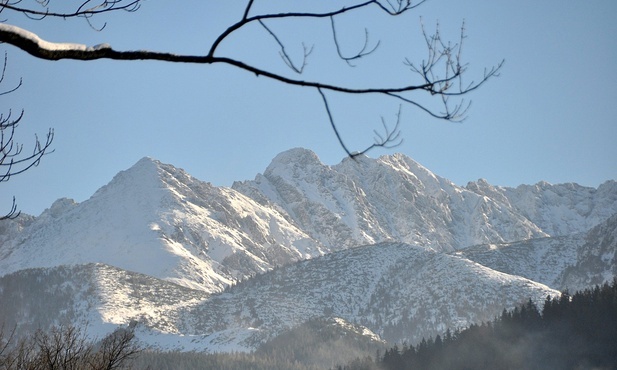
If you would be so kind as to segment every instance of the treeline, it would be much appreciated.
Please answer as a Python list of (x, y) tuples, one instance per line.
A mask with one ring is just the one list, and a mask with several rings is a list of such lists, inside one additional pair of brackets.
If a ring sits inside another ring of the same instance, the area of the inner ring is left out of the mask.
[(211, 353), (211, 354), (196, 352), (159, 352), (143, 351), (133, 363), (132, 369), (171, 370), (198, 370), (205, 369), (230, 370), (319, 370), (319, 368), (289, 361), (282, 361), (248, 353)]
[(424, 340), (416, 346), (395, 346), (387, 351), (374, 362), (368, 359), (358, 360), (345, 366), (338, 366), (339, 370), (376, 369), (392, 370), (419, 369), (608, 369), (617, 369), (617, 278), (610, 284), (606, 284), (571, 295), (567, 293), (558, 298), (547, 298), (541, 311), (531, 300), (511, 311), (504, 311), (500, 316), (491, 322), (473, 325), (466, 329)]
[(333, 368), (340, 364), (344, 364), (356, 357), (362, 357), (370, 353), (375, 354), (377, 350), (383, 351), (386, 347), (384, 343), (374, 341), (358, 332), (351, 324), (345, 325), (340, 325), (333, 319), (313, 318), (301, 325), (292, 328), (260, 346), (253, 353), (210, 353), (188, 352), (159, 352), (143, 351), (133, 364), (138, 369), (144, 368), (165, 370), (180, 369), (187, 370), (191, 369), (252, 370), (320, 370)]
[(56, 326), (47, 331), (39, 330), (32, 334), (21, 338), (16, 338), (14, 329), (8, 331), (4, 325), (0, 327), (0, 370), (118, 370), (130, 368), (131, 363), (141, 350), (135, 341), (135, 336), (133, 330), (129, 328), (118, 328), (100, 341), (92, 342), (79, 328), (70, 325)]

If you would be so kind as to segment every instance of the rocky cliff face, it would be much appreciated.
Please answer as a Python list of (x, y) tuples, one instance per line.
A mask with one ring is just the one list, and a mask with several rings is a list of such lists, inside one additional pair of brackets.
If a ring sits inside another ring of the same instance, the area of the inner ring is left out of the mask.
[(301, 228), (326, 247), (335, 250), (352, 246), (394, 240), (412, 244), (428, 246), (439, 251), (450, 251), (481, 243), (513, 241), (548, 236), (543, 230), (519, 213), (509, 204), (455, 185), (449, 181), (436, 175), (412, 160), (402, 155), (383, 156), (376, 160), (361, 156), (355, 160), (347, 159), (335, 166), (325, 166), (312, 152), (302, 149), (295, 149), (277, 156), (263, 174), (258, 175), (254, 181), (236, 182), (233, 188), (264, 205), (271, 205), (282, 210)]

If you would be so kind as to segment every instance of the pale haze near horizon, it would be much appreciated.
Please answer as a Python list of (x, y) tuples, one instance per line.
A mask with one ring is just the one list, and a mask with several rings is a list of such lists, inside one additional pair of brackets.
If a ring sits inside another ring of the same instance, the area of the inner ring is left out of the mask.
[[(5, 89), (23, 78), (23, 86), (16, 92), (2, 97), (3, 111), (26, 111), (16, 136), (26, 152), (31, 149), (35, 132), (42, 138), (49, 127), (55, 128), (54, 153), (43, 158), (41, 165), (0, 185), (0, 210), (8, 210), (13, 194), (22, 212), (37, 215), (62, 196), (84, 201), (119, 172), (146, 155), (182, 168), (198, 179), (229, 187), (234, 181), (249, 179), (262, 172), (276, 154), (296, 146), (313, 150), (325, 164), (337, 164), (345, 155), (330, 127), (317, 91), (287, 86), (225, 66), (184, 65), (155, 62), (96, 61), (92, 62), (38, 60), (13, 47), (3, 45), (9, 56)], [(545, 180), (552, 183), (573, 182), (592, 187), (617, 177), (617, 104), (617, 26), (614, 21), (617, 3), (608, 0), (583, 3), (453, 1), (430, 0), (394, 25), (417, 40), (420, 33), (420, 17), (430, 31), (438, 19), (445, 37), (456, 42), (463, 19), (466, 27), (464, 58), (469, 64), (468, 81), (480, 78), (484, 69), (506, 60), (501, 75), (467, 97), (473, 101), (467, 120), (462, 123), (441, 122), (409, 106), (403, 106), (401, 126), (404, 142), (398, 148), (368, 152), (370, 157), (401, 152), (435, 172), (459, 185), (485, 177), (493, 185), (514, 186)], [(140, 11), (102, 17), (108, 24), (102, 32), (93, 31), (84, 20), (54, 20), (32, 21), (20, 16), (11, 16), (8, 23), (30, 29), (44, 39), (56, 42), (75, 42), (91, 45), (107, 42), (118, 50), (147, 49), (205, 55), (212, 38), (241, 16), (242, 6), (233, 9), (227, 2), (185, 2), (182, 10), (171, 2), (145, 1)], [(373, 129), (380, 129), (381, 118), (394, 123), (399, 103), (376, 97), (331, 96), (332, 111), (346, 141), (353, 151), (371, 143)], [(386, 31), (383, 14), (373, 18), (361, 17), (340, 37), (351, 50), (364, 41), (364, 26), (368, 29), (371, 42), (382, 40), (373, 60), (359, 61), (357, 66), (371, 71), (371, 81), (395, 79), (394, 69), (374, 67), (378, 60), (401, 62), (397, 47), (409, 47), (405, 55), (421, 61), (426, 51)], [(346, 67), (342, 61), (323, 63), (333, 41), (327, 37), (328, 22), (309, 35), (308, 24), (274, 24), (295, 56), (303, 40), (316, 46), (307, 67), (307, 78), (323, 74), (329, 77)], [(289, 72), (278, 56), (277, 44), (260, 28), (229, 40), (220, 51), (277, 71)]]

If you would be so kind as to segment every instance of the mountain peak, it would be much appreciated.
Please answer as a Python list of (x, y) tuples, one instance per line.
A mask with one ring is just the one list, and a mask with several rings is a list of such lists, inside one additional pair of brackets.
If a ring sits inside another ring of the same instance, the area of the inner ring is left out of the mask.
[(46, 209), (44, 213), (48, 214), (52, 217), (56, 217), (67, 211), (67, 210), (72, 208), (78, 204), (73, 199), (64, 197), (56, 200), (51, 206), (50, 208)]
[(300, 148), (293, 148), (277, 155), (272, 161), (265, 171), (269, 173), (277, 172), (282, 168), (308, 168), (316, 166), (324, 166), (324, 165), (316, 154), (311, 150)]
[(151, 164), (158, 165), (162, 163), (158, 160), (152, 157), (148, 156), (144, 156), (134, 164), (134, 166), (151, 165)]
[(121, 171), (114, 176), (110, 182), (97, 190), (90, 199), (91, 200), (101, 197), (113, 196), (110, 194), (117, 194), (123, 197), (134, 192), (142, 193), (146, 192), (150, 193), (161, 188), (162, 184), (160, 174), (160, 162), (149, 157), (144, 157), (137, 162), (132, 166), (126, 170)]
[(148, 156), (146, 156), (138, 160), (133, 166), (122, 172), (133, 171), (141, 172), (146, 171), (157, 171), (162, 164), (160, 161)]
[(403, 154), (399, 153), (397, 153), (390, 155), (384, 155), (379, 157), (378, 161), (382, 163), (390, 166), (395, 169), (401, 170), (402, 169), (406, 170), (412, 173), (417, 176), (424, 175), (424, 177), (436, 178), (436, 176), (427, 168), (411, 158)]

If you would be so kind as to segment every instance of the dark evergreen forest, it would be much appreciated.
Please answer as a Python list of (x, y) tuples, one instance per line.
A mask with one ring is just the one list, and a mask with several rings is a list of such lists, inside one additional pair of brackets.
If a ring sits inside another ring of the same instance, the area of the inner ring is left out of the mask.
[(367, 359), (354, 361), (345, 366), (339, 366), (338, 370), (377, 369), (392, 370), (423, 369), (617, 369), (617, 278), (612, 283), (571, 294), (566, 293), (556, 299), (547, 296), (541, 311), (531, 300), (511, 311), (504, 311), (500, 316), (491, 322), (473, 325), (466, 329), (424, 340), (416, 346), (395, 346), (389, 349), (374, 362)]

